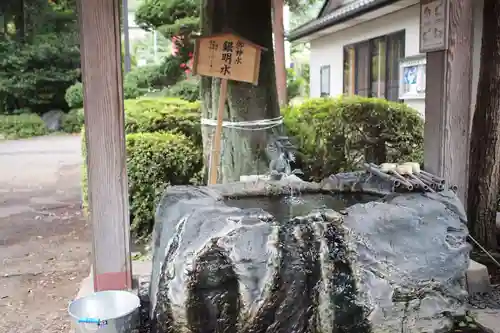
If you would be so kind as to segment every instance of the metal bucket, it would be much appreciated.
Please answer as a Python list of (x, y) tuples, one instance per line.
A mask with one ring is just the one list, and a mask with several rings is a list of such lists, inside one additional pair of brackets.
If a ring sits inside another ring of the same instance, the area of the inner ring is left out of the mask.
[(88, 333), (92, 332), (105, 333), (129, 333), (134, 329), (136, 329), (139, 322), (139, 313), (140, 301), (137, 295), (126, 291), (101, 291), (88, 296), (77, 299), (70, 304), (67, 311), (74, 321), (76, 333)]

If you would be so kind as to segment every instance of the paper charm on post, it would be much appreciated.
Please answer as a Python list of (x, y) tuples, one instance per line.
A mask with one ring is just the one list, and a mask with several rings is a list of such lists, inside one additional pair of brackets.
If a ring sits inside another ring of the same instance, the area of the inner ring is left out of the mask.
[(216, 128), (214, 138), (212, 142), (213, 147), (210, 160), (209, 184), (215, 184), (217, 180), (217, 173), (220, 162), (221, 145), (222, 127), (225, 103), (227, 98), (227, 81), (231, 80), (250, 83), (257, 85), (259, 76), (261, 52), (267, 50), (266, 49), (232, 33), (222, 33), (209, 36), (199, 37), (196, 40), (193, 62), (193, 74), (221, 78)]

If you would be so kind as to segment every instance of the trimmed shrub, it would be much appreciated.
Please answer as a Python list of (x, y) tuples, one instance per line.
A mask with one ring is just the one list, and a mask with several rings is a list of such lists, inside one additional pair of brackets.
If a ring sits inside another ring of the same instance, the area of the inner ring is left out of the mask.
[(151, 233), (154, 221), (154, 215), (158, 201), (167, 185), (176, 185), (195, 184), (199, 181), (195, 178), (202, 168), (202, 152), (184, 134), (164, 133), (139, 133), (127, 135), (127, 164), (129, 183), (129, 189), (131, 220), (131, 229), (134, 235), (139, 238), (147, 238)]
[(142, 98), (134, 100), (125, 100), (125, 129), (126, 133), (150, 132), (167, 131), (181, 133), (190, 138), (197, 144), (201, 146), (200, 105), (197, 101), (192, 103), (178, 98)]
[(287, 71), (287, 95), (288, 101), (289, 101), (296, 97), (300, 96), (301, 92), (303, 89), (302, 87), (306, 86), (306, 82), (305, 82), (304, 78), (300, 77), (297, 73), (293, 68), (288, 68)]
[[(201, 149), (185, 136), (181, 134), (164, 132), (156, 133), (135, 133), (126, 135), (127, 167), (128, 173), (131, 232), (135, 239), (146, 239), (150, 234), (154, 221), (154, 214), (157, 203), (166, 186), (189, 184), (197, 185), (201, 183), (202, 157)], [(88, 208), (87, 175), (84, 163), (82, 178), (83, 202), (84, 209)], [(84, 129), (82, 129), (82, 153), (86, 156), (84, 137)]]
[[(181, 133), (191, 138), (197, 143), (201, 145), (200, 106), (199, 102), (190, 102), (177, 98), (143, 98), (125, 100), (124, 104), (125, 110), (125, 130), (127, 134), (142, 132), (151, 132), (168, 131)], [(79, 132), (84, 120), (83, 109), (73, 110), (64, 117), (62, 125), (64, 132), (73, 133)]]
[(84, 122), (84, 118), (83, 109), (74, 109), (69, 112), (62, 117), (61, 122), (61, 131), (65, 132), (66, 133), (79, 133), (81, 130), (83, 126)]
[(417, 111), (402, 103), (390, 102), (382, 99), (356, 97), (324, 98), (311, 99), (298, 106), (288, 108), (283, 111), (285, 126), (289, 134), (297, 140), (299, 149), (298, 164), (308, 179), (318, 180), (334, 173), (359, 169), (365, 161), (374, 163), (408, 161), (422, 161), (423, 143), (423, 121)]
[(44, 122), (41, 117), (35, 114), (21, 114), (17, 115), (0, 115), (0, 139), (12, 139), (25, 138), (44, 135), (49, 132)]
[(66, 103), (67, 103), (70, 109), (75, 109), (82, 108), (83, 106), (83, 85), (81, 82), (77, 82), (69, 87), (66, 91), (65, 96)]
[(199, 79), (195, 78), (191, 78), (186, 80), (180, 81), (171, 87), (166, 90), (166, 96), (177, 97), (181, 98), (188, 101), (194, 102), (199, 100), (200, 96), (200, 89), (199, 85), (200, 83)]
[[(80, 81), (71, 86), (66, 90), (65, 97), (66, 102), (70, 109), (76, 109), (83, 108), (84, 97), (83, 94), (83, 85)], [(147, 92), (147, 89), (140, 89), (137, 84), (134, 80), (124, 80), (123, 87), (123, 92), (125, 99), (134, 99), (139, 97), (143, 95)]]
[[(200, 184), (203, 176), (200, 118), (200, 103), (193, 103), (176, 98), (140, 98), (125, 101), (125, 120), (129, 189), (131, 228), (134, 237), (139, 238), (147, 237), (152, 226), (157, 196), (161, 194), (165, 186), (183, 184)], [(86, 171), (84, 166), (82, 176), (83, 206), (87, 209), (88, 201)], [(85, 132), (82, 126), (82, 152), (85, 157)], [(76, 113), (83, 118), (83, 111), (79, 109)]]
[(144, 95), (147, 91), (147, 89), (140, 89), (134, 81), (124, 80), (123, 85), (123, 93), (126, 99), (134, 99)]
[(182, 61), (179, 57), (173, 56), (167, 56), (161, 64), (144, 66), (135, 68), (124, 76), (124, 92), (125, 98), (135, 98), (143, 95), (151, 90), (155, 90), (159, 91), (166, 87), (173, 85), (180, 79), (183, 78), (184, 74), (181, 67)]

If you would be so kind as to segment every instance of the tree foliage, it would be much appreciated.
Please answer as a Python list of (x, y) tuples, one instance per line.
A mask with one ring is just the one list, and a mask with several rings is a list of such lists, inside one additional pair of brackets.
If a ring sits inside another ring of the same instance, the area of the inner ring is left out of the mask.
[(75, 8), (75, 0), (65, 0), (61, 1), (51, 0), (3, 0), (0, 9), (5, 21), (5, 25), (13, 29), (4, 29), (2, 38), (0, 42), (0, 112), (7, 113), (19, 112), (16, 110), (26, 110), (42, 113), (54, 108), (67, 109), (64, 95), (67, 87), (73, 84), (80, 76), (80, 59)]
[(165, 37), (171, 39), (175, 37), (175, 41), (180, 57), (186, 62), (193, 51), (193, 46), (192, 37), (199, 32), (200, 22), (200, 0), (146, 0), (136, 9), (136, 23), (142, 28), (149, 31), (156, 30)]

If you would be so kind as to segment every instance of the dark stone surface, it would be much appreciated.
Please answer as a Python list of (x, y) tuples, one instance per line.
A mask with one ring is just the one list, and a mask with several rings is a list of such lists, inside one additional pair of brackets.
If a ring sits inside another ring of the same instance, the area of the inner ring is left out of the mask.
[[(158, 207), (153, 237), (153, 268), (150, 291), (152, 332), (196, 332), (293, 333), (312, 332), (325, 333), (406, 332), (445, 332), (452, 328), (452, 316), (464, 315), (466, 298), (464, 279), (470, 249), (466, 241), (467, 232), (463, 208), (453, 192), (391, 194), (390, 186), (360, 173), (333, 176), (319, 184), (281, 181), (275, 182), (239, 183), (206, 187), (181, 186), (168, 188)], [(336, 192), (363, 192), (386, 195), (382, 197), (327, 194), (326, 190)], [(302, 194), (298, 199), (291, 199), (285, 195), (290, 192)]]
[(45, 123), (48, 129), (52, 131), (56, 131), (60, 129), (61, 125), (61, 120), (64, 115), (64, 112), (60, 110), (52, 110), (50, 111), (45, 113), (42, 117), (42, 119)]

